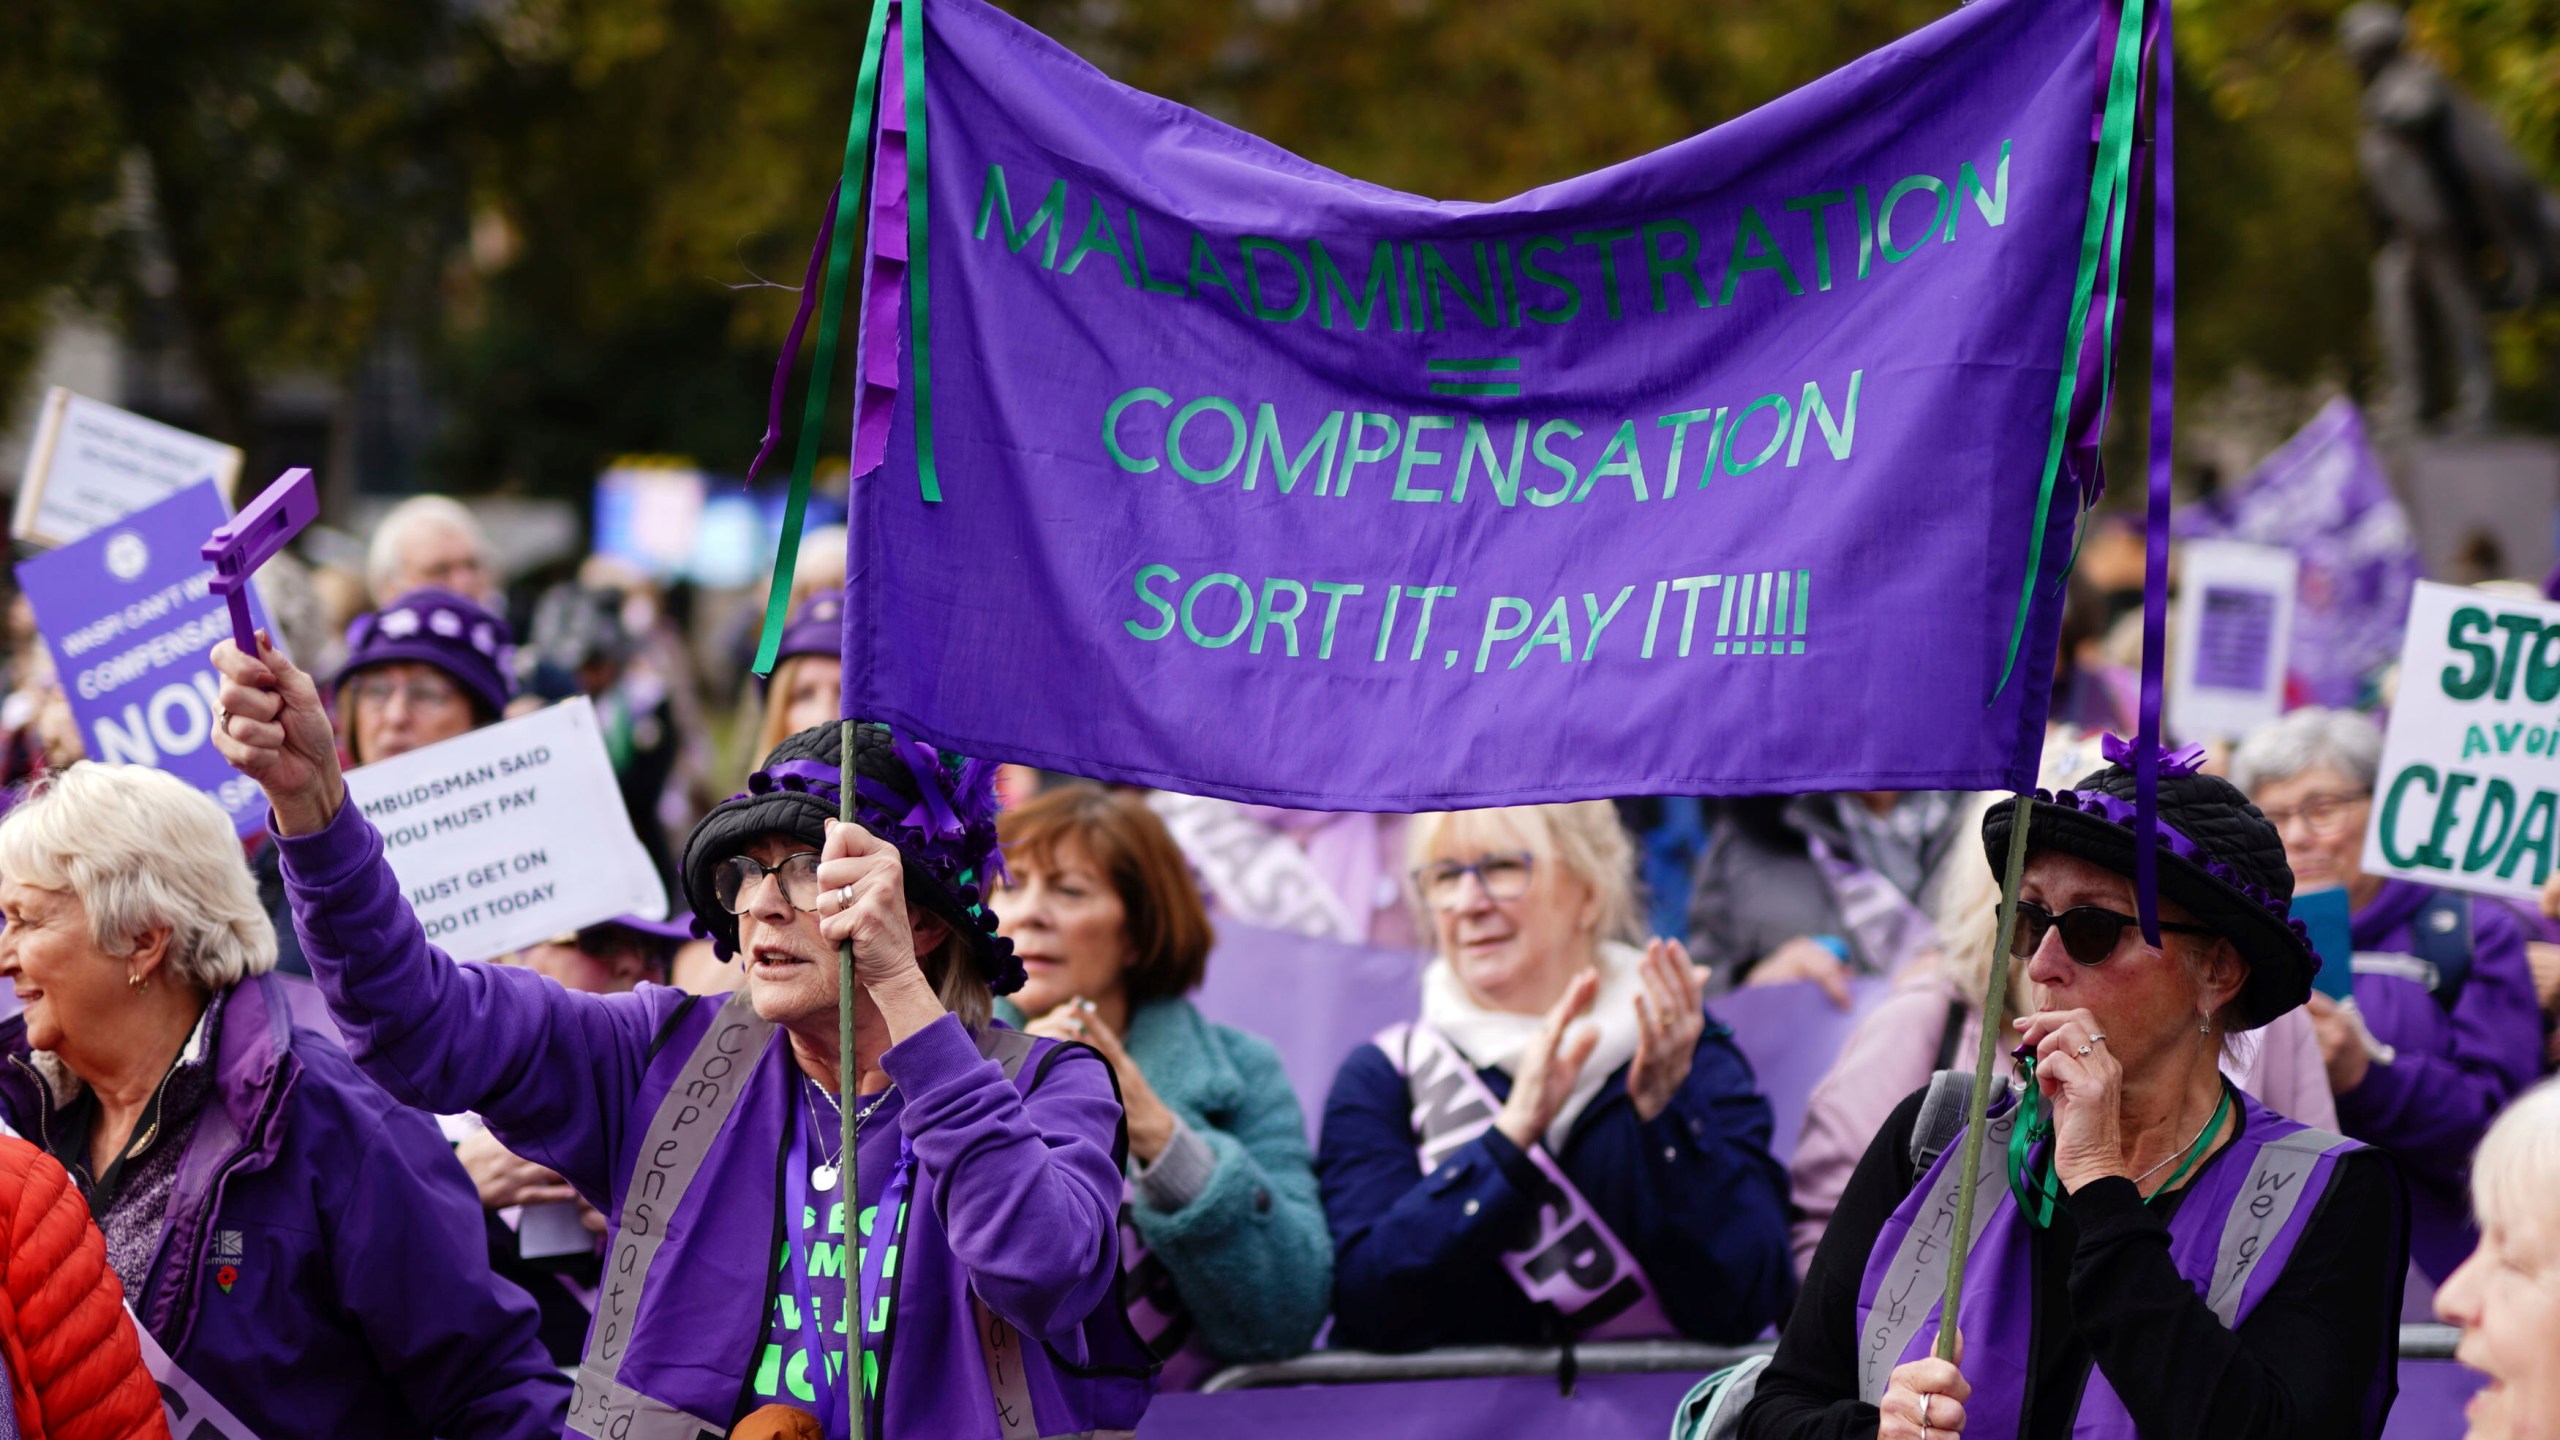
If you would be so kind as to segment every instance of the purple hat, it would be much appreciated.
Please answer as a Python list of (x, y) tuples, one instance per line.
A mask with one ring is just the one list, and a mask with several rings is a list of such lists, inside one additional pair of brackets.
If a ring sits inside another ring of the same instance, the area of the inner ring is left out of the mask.
[[(817, 655), (835, 658), (842, 654), (843, 601), (834, 593), (822, 593), (806, 599), (792, 612), (782, 633), (777, 651), (776, 666), (783, 660), (802, 655)], [(757, 676), (759, 688), (770, 687), (770, 675)]]
[(442, 670), (465, 689), (486, 722), (502, 715), (513, 690), (508, 663), (515, 641), (507, 621), (476, 602), (443, 589), (421, 588), (402, 595), (379, 611), (359, 617), (348, 629), (348, 657), (335, 682), (338, 692), (360, 671), (393, 662), (417, 662)]

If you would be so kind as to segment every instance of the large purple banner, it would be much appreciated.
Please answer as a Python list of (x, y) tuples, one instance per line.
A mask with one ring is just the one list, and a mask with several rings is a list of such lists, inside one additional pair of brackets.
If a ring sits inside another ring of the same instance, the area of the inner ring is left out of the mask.
[[(1635, 794), (2024, 786), (2034, 773), (2072, 521), (2095, 476), (2087, 436), (2103, 312), (2073, 304), (2104, 249), (2090, 220), (2095, 126), (2117, 22), (2105, 6), (1983, 0), (1764, 108), (1653, 154), (1496, 203), (1436, 202), (1343, 177), (1180, 106), (1127, 89), (979, 0), (907, 0), (924, 18), (925, 141), (907, 130), (902, 26), (890, 26), (864, 300), (846, 636), (846, 705), (964, 751), (1103, 777), (1295, 807), (1398, 810)], [(925, 149), (931, 457), (920, 465), (906, 158)]]

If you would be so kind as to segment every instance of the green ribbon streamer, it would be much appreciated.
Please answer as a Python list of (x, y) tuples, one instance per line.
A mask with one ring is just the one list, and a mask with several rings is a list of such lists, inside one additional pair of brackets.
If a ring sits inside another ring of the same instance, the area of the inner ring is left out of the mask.
[(857, 90), (846, 142), (832, 238), (821, 293), (818, 329), (791, 480), (753, 673), (768, 676), (774, 667), (789, 608), (792, 582), (827, 404), (841, 324), (842, 302), (850, 266), (855, 217), (859, 217), (875, 111), (890, 0), (874, 0), (858, 75)]
[(935, 455), (932, 387), (929, 342), (927, 269), (928, 233), (927, 111), (925, 81), (924, 0), (906, 0), (902, 15), (909, 243), (908, 270), (916, 450), (921, 498), (930, 504), (942, 499)]
[[(2018, 658), (2040, 567), (2054, 491), (2068, 437), (2070, 415), (2101, 250), (2112, 260), (2120, 243), (2123, 214), (2122, 197), (2127, 193), (2136, 77), (2139, 66), (2145, 0), (2124, 0), (2102, 117), (2099, 155), (2093, 172), (2054, 414), (2042, 474), (2019, 604), (1994, 696), (2004, 689)], [(2111, 373), (2114, 305), (2110, 301), (2106, 317), (2108, 344), (2101, 358), (2102, 372)]]

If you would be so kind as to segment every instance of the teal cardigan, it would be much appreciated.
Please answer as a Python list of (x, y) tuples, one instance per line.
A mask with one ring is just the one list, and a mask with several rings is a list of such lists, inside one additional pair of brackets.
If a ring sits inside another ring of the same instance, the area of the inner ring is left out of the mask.
[[(1221, 1361), (1238, 1363), (1288, 1358), (1309, 1350), (1331, 1300), (1333, 1247), (1319, 1200), (1300, 1105), (1272, 1044), (1258, 1037), (1208, 1021), (1184, 998), (1150, 1000), (1132, 1011), (1122, 1043), (1160, 1099), (1215, 1155), (1209, 1184), (1183, 1208), (1166, 1212), (1133, 1197), (1133, 1221), (1149, 1248), (1163, 1259), (1193, 1317), (1201, 1344)], [(1010, 1024), (1022, 1024), (1018, 1009), (1000, 999), (997, 1013)]]

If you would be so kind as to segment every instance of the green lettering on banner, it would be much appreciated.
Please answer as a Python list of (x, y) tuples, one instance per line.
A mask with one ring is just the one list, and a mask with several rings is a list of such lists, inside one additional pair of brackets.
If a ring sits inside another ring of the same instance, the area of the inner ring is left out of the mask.
[(1241, 314), (1250, 315), (1252, 310), (1227, 272), (1205, 235), (1194, 232), (1186, 279), (1193, 292), (1204, 295), (1212, 287), (1225, 289)]
[(1944, 239), (1951, 242), (1955, 236), (1963, 198), (1970, 195), (1987, 226), (1996, 228), (2004, 224), (2008, 201), (2009, 165), (2011, 142), (2005, 139), (2001, 142), (1994, 188), (1986, 192), (1977, 170), (1971, 162), (1960, 162), (1957, 181), (1957, 199), (1948, 209)]
[(1130, 234), (1132, 258), (1141, 281), (1141, 288), (1149, 293), (1167, 294), (1179, 297), (1187, 296), (1189, 290), (1180, 281), (1158, 282), (1150, 271), (1143, 242), (1143, 233), (1133, 208), (1127, 211)]
[(989, 235), (991, 221), (1001, 215), (1007, 246), (1012, 253), (1020, 253), (1034, 236), (1045, 234), (1042, 265), (1055, 270), (1058, 244), (1063, 228), (1067, 185), (1063, 179), (1054, 180), (1038, 210), (1033, 213), (1028, 224), (1017, 228), (1004, 170), (1000, 164), (990, 164), (987, 168), (974, 238), (984, 241)]
[[(1658, 313), (1667, 312), (1670, 307), (1664, 279), (1676, 279), (1685, 285), (1696, 308), (1708, 308), (1712, 303), (1694, 271), (1700, 243), (1696, 228), (1686, 221), (1672, 219), (1647, 223), (1642, 233), (1651, 308)], [(1678, 236), (1682, 242), (1676, 251), (1665, 253), (1657, 242), (1671, 236)]]
[[(1527, 632), (1535, 611), (1525, 599), (1508, 596), (1493, 596), (1489, 602), (1473, 672), (1481, 674), (1486, 670), (1491, 650), (1496, 643), (1517, 638)], [(1498, 619), (1506, 610), (1516, 615), (1517, 622), (1506, 626)]]
[[(1241, 637), (1254, 618), (1257, 604), (1252, 590), (1238, 575), (1220, 572), (1204, 576), (1186, 591), (1180, 607), (1180, 623), (1187, 638), (1202, 648), (1217, 649), (1231, 644)], [(1203, 593), (1211, 587), (1231, 588), (1238, 598), (1239, 610), (1234, 627), (1220, 636), (1213, 638), (1203, 632), (1196, 623), (1196, 606)]]
[(1567, 599), (1561, 595), (1556, 597), (1525, 644), (1515, 654), (1507, 668), (1516, 669), (1526, 660), (1530, 652), (1543, 645), (1555, 646), (1560, 663), (1570, 663), (1574, 657)]
[(2466, 772), (2454, 771), (2446, 775), (2429, 838), (2417, 853), (2416, 865), (2451, 871), (2456, 863), (2446, 844), (2459, 824), (2461, 798), (2464, 792), (2479, 783), (2479, 776)]
[(1474, 242), (1473, 249), (1479, 275), (1481, 293), (1469, 290), (1464, 281), (1447, 263), (1436, 244), (1422, 241), (1420, 248), (1423, 279), (1427, 292), (1427, 329), (1446, 329), (1442, 297), (1443, 282), (1454, 291), (1481, 327), (1490, 330), (1497, 327), (1500, 317), (1499, 297), (1495, 294), (1491, 271), (1481, 242)]
[[(1268, 627), (1276, 624), (1282, 627), (1286, 657), (1297, 658), (1299, 651), (1296, 623), (1308, 603), (1308, 589), (1297, 581), (1280, 577), (1269, 577), (1263, 582), (1249, 653), (1261, 655)], [(1273, 608), (1274, 595), (1284, 592), (1293, 597), (1293, 603), (1285, 610)]]
[(1651, 498), (1643, 471), (1641, 451), (1637, 443), (1635, 423), (1631, 420), (1623, 422), (1596, 464), (1581, 480), (1572, 497), (1577, 503), (1586, 499), (1596, 481), (1603, 475), (1613, 474), (1628, 477), (1635, 500), (1641, 502)]
[(2477, 724), (2472, 724), (2466, 728), (2461, 759), (2466, 760), (2490, 754), (2491, 748), (2483, 728)]
[(2548, 789), (2537, 789), (2527, 805), (2522, 819), (2499, 867), (2498, 875), (2501, 880), (2513, 880), (2520, 861), (2528, 851), (2536, 857), (2530, 882), (2538, 888), (2550, 877), (2554, 864), (2555, 804), (2560, 798)]
[(1317, 472), (1316, 494), (1323, 495), (1330, 481), (1342, 428), (1343, 411), (1333, 410), (1292, 461), (1280, 432), (1274, 406), (1266, 401), (1259, 405), (1253, 432), (1251, 453), (1243, 488), (1250, 491), (1256, 487), (1265, 454), (1270, 454), (1279, 490), (1284, 495), (1292, 493), (1320, 447), (1323, 461)]
[(1702, 420), (1710, 420), (1720, 412), (1709, 407), (1659, 417), (1656, 424), (1673, 430), (1662, 497), (1668, 499), (1677, 494), (1681, 488), (1682, 465), (1687, 431), (1690, 425)]
[[(1241, 461), (1247, 446), (1246, 422), (1239, 408), (1232, 402), (1221, 397), (1211, 396), (1193, 400), (1177, 413), (1167, 435), (1166, 454), (1177, 474), (1195, 484), (1210, 484), (1225, 479)], [(1222, 462), (1214, 469), (1197, 469), (1189, 463), (1183, 447), (1182, 438), (1191, 421), (1201, 413), (1215, 413), (1227, 419), (1231, 427), (1230, 445)]]
[(1575, 245), (1590, 245), (1597, 251), (1606, 318), (1619, 319), (1622, 311), (1615, 261), (1614, 245), (1619, 241), (1635, 237), (1638, 232), (1633, 227), (1611, 228), (1576, 233), (1571, 239)]
[(813, 1241), (809, 1246), (808, 1276), (812, 1278), (842, 1278), (844, 1245), (822, 1241)]
[(1629, 584), (1620, 590), (1604, 612), (1599, 606), (1597, 594), (1584, 592), (1583, 601), (1587, 627), (1585, 644), (1581, 658), (1586, 662), (1591, 660), (1602, 633), (1617, 615), (1636, 588)]
[(1533, 443), (1534, 450), (1541, 463), (1558, 472), (1564, 478), (1552, 491), (1530, 490), (1527, 497), (1534, 507), (1551, 507), (1562, 502), (1570, 494), (1580, 474), (1571, 461), (1557, 456), (1550, 450), (1548, 442), (1551, 435), (1562, 434), (1568, 439), (1578, 439), (1583, 433), (1580, 427), (1567, 420), (1555, 419), (1546, 422), (1537, 430)]
[(1494, 448), (1487, 426), (1480, 417), (1469, 416), (1466, 422), (1457, 477), (1448, 496), (1451, 503), (1463, 502), (1479, 452), (1497, 501), (1505, 507), (1513, 506), (1517, 498), (1528, 439), (1528, 421), (1516, 420), (1510, 462), (1507, 471)]
[[(2516, 797), (2512, 784), (2502, 777), (2491, 777), (2483, 788), (2481, 807), (2472, 827), (2471, 839), (2463, 852), (2462, 871), (2475, 874), (2498, 860), (2507, 843), (2515, 823)], [(2497, 828), (2493, 834), (2491, 830), (2493, 811)]]
[(2543, 629), (2534, 642), (2529, 655), (2525, 684), (2527, 698), (2538, 705), (2560, 698), (2560, 625)]
[(1158, 612), (1159, 622), (1153, 627), (1146, 627), (1133, 620), (1124, 621), (1124, 627), (1134, 637), (1143, 641), (1161, 640), (1170, 634), (1175, 624), (1175, 609), (1172, 602), (1147, 589), (1149, 580), (1179, 581), (1179, 573), (1169, 566), (1155, 564), (1141, 567), (1133, 577), (1133, 589), (1140, 602)]
[(1861, 368), (1851, 373), (1840, 421), (1836, 426), (1817, 382), (1808, 380), (1804, 387), (1786, 462), (1788, 468), (1797, 467), (1810, 424), (1819, 421), (1826, 445), (1835, 461), (1848, 458), (1854, 439), (1859, 395), (1863, 372)]
[(1141, 402), (1154, 404), (1161, 408), (1169, 408), (1173, 400), (1169, 393), (1152, 386), (1142, 386), (1123, 393), (1106, 408), (1103, 423), (1103, 440), (1106, 448), (1120, 468), (1131, 473), (1150, 473), (1159, 468), (1160, 460), (1153, 458), (1137, 459), (1124, 450), (1119, 441), (1118, 424), (1122, 412), (1132, 404)]
[(1414, 489), (1410, 483), (1415, 464), (1438, 464), (1446, 457), (1440, 452), (1421, 449), (1421, 439), (1431, 429), (1451, 429), (1456, 426), (1453, 418), (1434, 415), (1415, 415), (1407, 420), (1402, 448), (1391, 498), (1396, 501), (1437, 502), (1443, 498), (1439, 490)]
[[(1333, 329), (1337, 298), (1356, 330), (1366, 331), (1394, 270), (1392, 242), (1381, 240), (1374, 245), (1365, 283), (1357, 300), (1344, 284), (1344, 277), (1320, 239), (1308, 241), (1318, 301), (1318, 316), (1321, 327)], [(1399, 319), (1396, 329), (1404, 329)]]
[[(1400, 426), (1394, 417), (1377, 412), (1355, 412), (1352, 416), (1349, 433), (1348, 452), (1332, 495), (1338, 498), (1347, 495), (1354, 472), (1359, 465), (1385, 459), (1397, 453)], [(1384, 436), (1384, 443), (1373, 450), (1362, 444), (1361, 437), (1364, 426), (1379, 426)], [(1319, 495), (1327, 493), (1320, 488)]]
[(1129, 257), (1120, 245), (1116, 228), (1098, 196), (1093, 199), (1087, 227), (1061, 270), (1065, 274), (1073, 275), (1089, 253), (1107, 252), (1118, 266), (1125, 285), (1135, 289), (1139, 282)]
[(1555, 308), (1529, 308), (1523, 312), (1527, 319), (1537, 323), (1554, 325), (1569, 322), (1578, 314), (1581, 303), (1580, 288), (1570, 279), (1539, 266), (1536, 259), (1541, 253), (1560, 254), (1567, 248), (1564, 242), (1550, 237), (1543, 237), (1532, 242), (1523, 249), (1520, 264), (1524, 281), (1544, 285), (1556, 290), (1562, 298)]
[[(1240, 248), (1255, 319), (1266, 322), (1281, 323), (1292, 322), (1307, 312), (1313, 297), (1308, 269), (1284, 243), (1263, 237), (1251, 236), (1242, 240)], [(1286, 307), (1273, 306), (1268, 302), (1262, 269), (1256, 258), (1261, 256), (1273, 256), (1286, 265), (1293, 279), (1292, 302)]]
[(1782, 208), (1789, 212), (1804, 211), (1809, 217), (1815, 255), (1817, 290), (1828, 292), (1833, 285), (1831, 260), (1825, 210), (1830, 205), (1843, 203), (1849, 198), (1844, 191), (1826, 191), (1785, 201)]
[(2396, 843), (2399, 833), (2399, 814), (2406, 791), (2413, 782), (2424, 786), (2430, 796), (2439, 791), (2439, 774), (2433, 767), (2425, 764), (2415, 764), (2407, 767), (2394, 777), (2386, 790), (2380, 818), (2379, 845), (2387, 862), (2395, 868), (2404, 869), (2417, 868), (2421, 863), (2420, 852), (2402, 853)]
[[(1917, 252), (1939, 229), (1945, 214), (1949, 197), (1944, 182), (1929, 174), (1915, 174), (1898, 181), (1887, 193), (1877, 211), (1877, 236), (1880, 249), (1888, 262), (1898, 262)], [(1909, 246), (1897, 249), (1892, 240), (1893, 219), (1898, 203), (1914, 190), (1925, 190), (1932, 196), (1932, 210), (1919, 238)]]
[(2470, 632), (2486, 633), (2491, 627), (2488, 612), (2476, 606), (2464, 606), (2455, 610), (2449, 620), (2447, 642), (2450, 648), (2462, 652), (2471, 659), (2471, 669), (2466, 675), (2449, 665), (2441, 672), (2440, 686), (2449, 698), (2460, 701), (2475, 700), (2486, 694), (2494, 681), (2497, 667), (2497, 653), (2488, 645), (2464, 637)]
[(1776, 273), (1791, 296), (1801, 296), (1804, 291), (1794, 272), (1755, 207), (1745, 206), (1737, 222), (1732, 251), (1717, 304), (1730, 306), (1743, 273), (1768, 269)]
[[(1788, 441), (1793, 407), (1784, 395), (1772, 393), (1755, 400), (1736, 417), (1727, 436), (1723, 467), (1725, 475), (1737, 477), (1748, 473), (1771, 460)], [(1744, 463), (1737, 463), (1742, 449), (1734, 442), (1739, 438), (1743, 425), (1756, 413), (1773, 406), (1777, 411), (1777, 424), (1767, 443), (1758, 456)]]
[(1317, 656), (1320, 661), (1329, 659), (1334, 645), (1338, 618), (1342, 600), (1347, 596), (1356, 596), (1365, 592), (1363, 584), (1316, 581), (1309, 584), (1309, 590), (1327, 597)]

